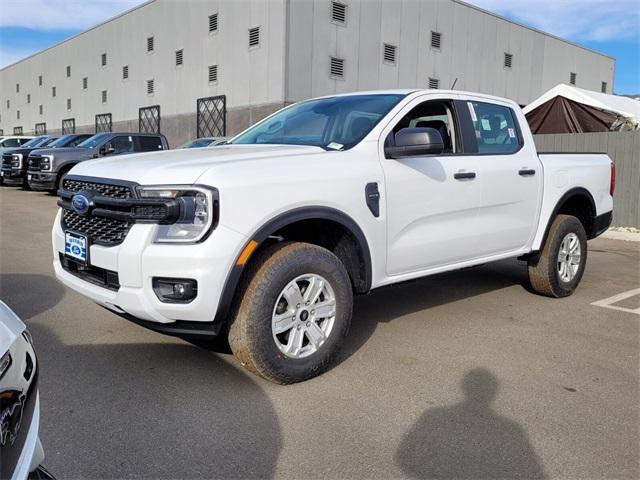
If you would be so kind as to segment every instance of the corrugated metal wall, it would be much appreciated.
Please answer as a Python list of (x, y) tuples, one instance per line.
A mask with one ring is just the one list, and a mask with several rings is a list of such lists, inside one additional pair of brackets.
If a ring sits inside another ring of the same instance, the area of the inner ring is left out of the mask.
[(640, 132), (628, 132), (591, 133), (575, 134), (557, 134), (535, 135), (534, 139), (538, 150), (542, 152), (605, 152), (614, 160), (616, 167), (616, 192), (614, 198), (614, 214), (613, 225), (640, 228)]

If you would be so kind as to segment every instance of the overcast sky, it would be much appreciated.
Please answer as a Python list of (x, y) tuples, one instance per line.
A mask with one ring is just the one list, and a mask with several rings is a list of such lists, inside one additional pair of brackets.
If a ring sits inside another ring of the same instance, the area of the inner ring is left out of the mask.
[[(515, 20), (615, 57), (617, 61), (614, 88), (620, 94), (640, 93), (640, 0), (468, 0), (468, 2)], [(5, 66), (116, 15), (142, 2), (138, 0), (0, 0), (0, 67)]]

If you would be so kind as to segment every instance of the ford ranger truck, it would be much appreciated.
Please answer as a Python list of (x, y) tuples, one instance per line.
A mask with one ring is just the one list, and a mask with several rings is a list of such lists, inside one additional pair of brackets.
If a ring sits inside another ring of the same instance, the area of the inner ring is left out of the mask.
[(80, 162), (96, 158), (134, 153), (164, 150), (169, 148), (165, 137), (161, 134), (105, 132), (96, 134), (79, 143), (75, 148), (69, 147), (65, 148), (45, 149), (34, 152), (29, 156), (28, 162), (27, 179), (29, 187), (34, 190), (44, 190), (55, 192), (58, 188), (62, 179), (68, 171)]
[(285, 384), (306, 380), (328, 369), (349, 332), (354, 296), (394, 283), (513, 257), (525, 259), (533, 290), (551, 297), (567, 297), (579, 286), (587, 259), (587, 241), (607, 230), (613, 214), (614, 166), (606, 154), (539, 154), (521, 109), (512, 101), (480, 94), (435, 90), (357, 92), (296, 103), (270, 116), (220, 146), (143, 154), (81, 162), (70, 171), (59, 189), (59, 209), (52, 231), (55, 273), (64, 284), (124, 318), (155, 331), (205, 343), (217, 337), (225, 338), (242, 366), (274, 382)]

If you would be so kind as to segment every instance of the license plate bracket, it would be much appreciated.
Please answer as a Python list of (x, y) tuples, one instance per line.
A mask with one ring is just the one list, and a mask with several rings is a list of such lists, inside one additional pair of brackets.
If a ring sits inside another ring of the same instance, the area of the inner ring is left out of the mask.
[(75, 261), (84, 265), (87, 265), (89, 261), (89, 245), (88, 238), (84, 235), (69, 231), (65, 231), (65, 255)]

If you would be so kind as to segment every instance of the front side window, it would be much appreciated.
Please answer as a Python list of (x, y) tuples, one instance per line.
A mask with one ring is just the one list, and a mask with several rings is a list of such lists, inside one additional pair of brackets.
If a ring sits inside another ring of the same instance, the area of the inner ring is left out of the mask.
[(117, 154), (130, 153), (134, 151), (134, 144), (132, 136), (118, 136), (113, 138), (109, 143), (114, 150), (112, 154), (116, 155)]
[(6, 139), (2, 144), (3, 147), (17, 147), (21, 145), (19, 139)]
[(467, 103), (473, 124), (478, 149), (478, 153), (495, 154), (513, 153), (519, 150), (522, 144), (516, 126), (515, 117), (511, 108), (499, 105), (481, 102), (473, 102), (469, 101)]
[(282, 144), (316, 146), (329, 150), (345, 150), (351, 148), (361, 141), (374, 127), (404, 96), (400, 94), (373, 94), (369, 95), (354, 95), (323, 98), (301, 102), (285, 109), (266, 119), (237, 136), (229, 143), (238, 144)]
[(442, 100), (430, 100), (422, 103), (415, 107), (395, 125), (392, 132), (386, 140), (387, 145), (393, 145), (395, 134), (404, 128), (433, 128), (439, 132), (443, 140), (444, 148), (443, 153), (454, 153), (459, 151), (457, 144), (459, 136), (455, 127), (454, 114), (450, 101)]

